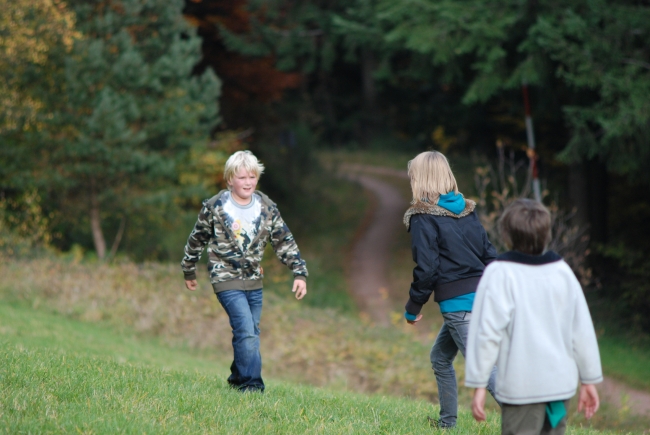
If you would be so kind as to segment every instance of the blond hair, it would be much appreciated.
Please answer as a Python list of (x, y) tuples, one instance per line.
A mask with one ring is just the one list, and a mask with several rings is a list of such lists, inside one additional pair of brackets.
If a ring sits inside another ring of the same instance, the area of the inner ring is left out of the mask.
[(541, 255), (551, 241), (551, 215), (547, 208), (542, 204), (536, 201), (521, 198), (516, 200), (507, 207), (499, 220), (499, 231), (504, 242), (509, 248), (530, 255)]
[(408, 174), (410, 178), (414, 202), (423, 201), (433, 204), (437, 203), (440, 196), (450, 192), (459, 193), (457, 183), (446, 158), (442, 153), (435, 151), (429, 151), (418, 154), (413, 160), (408, 162)]
[(246, 150), (244, 151), (238, 151), (231, 155), (226, 162), (224, 172), (224, 179), (228, 182), (230, 182), (239, 170), (243, 168), (248, 172), (255, 174), (258, 180), (265, 169), (263, 164), (259, 162), (255, 155), (250, 151)]

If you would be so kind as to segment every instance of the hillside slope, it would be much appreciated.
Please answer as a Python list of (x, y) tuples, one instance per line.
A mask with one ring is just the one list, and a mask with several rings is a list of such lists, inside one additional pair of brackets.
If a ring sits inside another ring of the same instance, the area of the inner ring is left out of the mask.
[[(0, 306), (0, 409), (0, 431), (6, 433), (85, 433), (104, 434), (127, 433), (310, 434), (413, 434), (425, 431), (435, 433), (423, 417), (432, 411), (430, 403), (420, 400), (412, 400), (376, 395), (368, 396), (270, 380), (266, 394), (241, 394), (228, 388), (222, 375), (228, 366), (200, 352), (167, 346), (154, 339), (136, 339), (127, 331), (117, 332), (104, 324), (89, 324), (19, 304), (2, 302)], [(499, 434), (497, 414), (491, 414), (487, 424), (477, 424), (466, 411), (461, 413), (457, 434)], [(591, 435), (608, 433), (585, 429), (570, 428), (568, 434)]]

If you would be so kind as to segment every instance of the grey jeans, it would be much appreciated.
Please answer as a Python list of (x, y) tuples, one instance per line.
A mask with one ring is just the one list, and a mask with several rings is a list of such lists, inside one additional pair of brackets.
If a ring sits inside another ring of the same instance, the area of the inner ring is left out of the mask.
[[(459, 350), (465, 356), (471, 312), (461, 311), (462, 312), (443, 313), (444, 323), (431, 350), (430, 358), (438, 386), (440, 409), (440, 416), (439, 427), (455, 427), (458, 411), (458, 395), (456, 375), (453, 365), (454, 360)], [(494, 398), (494, 387), (496, 375), (496, 367), (494, 367), (489, 378), (487, 388)]]

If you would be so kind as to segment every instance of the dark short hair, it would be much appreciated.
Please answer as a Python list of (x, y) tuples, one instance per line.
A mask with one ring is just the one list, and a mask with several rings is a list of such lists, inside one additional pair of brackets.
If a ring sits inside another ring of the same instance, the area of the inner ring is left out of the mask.
[(530, 255), (539, 255), (543, 253), (551, 240), (551, 215), (547, 208), (542, 204), (536, 201), (529, 199), (517, 199), (508, 206), (504, 211), (499, 221), (499, 229), (502, 239), (509, 248)]

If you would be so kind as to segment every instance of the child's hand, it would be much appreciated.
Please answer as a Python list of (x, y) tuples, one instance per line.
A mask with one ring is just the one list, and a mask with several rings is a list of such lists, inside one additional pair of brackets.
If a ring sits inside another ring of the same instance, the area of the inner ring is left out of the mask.
[(599, 407), (599, 396), (594, 384), (584, 384), (580, 387), (578, 407), (578, 412), (582, 412), (584, 409), (584, 414), (587, 419), (589, 419), (595, 414)]
[(421, 315), (423, 314), (418, 314), (415, 320), (406, 320), (408, 324), (414, 325), (419, 321), (420, 321), (423, 316)]
[(185, 283), (187, 289), (191, 291), (195, 291), (198, 287), (198, 285), (197, 280), (186, 280)]
[(472, 414), (476, 421), (485, 421), (486, 415), (484, 410), (486, 394), (486, 388), (477, 388), (474, 392), (472, 403)]
[(307, 292), (306, 283), (304, 280), (299, 279), (295, 279), (293, 285), (292, 292), (296, 293), (295, 294), (296, 299), (300, 300), (301, 299), (305, 296)]

